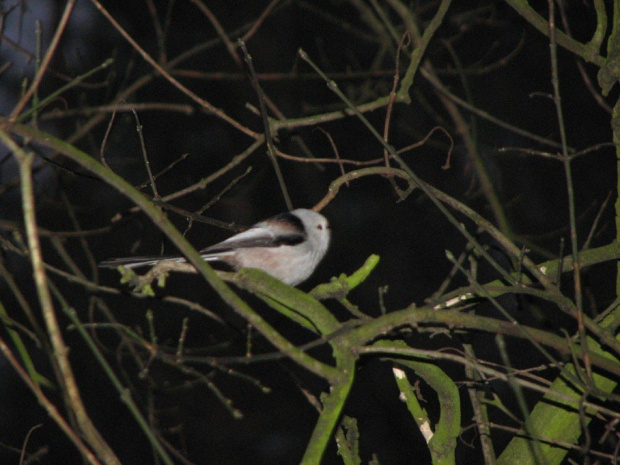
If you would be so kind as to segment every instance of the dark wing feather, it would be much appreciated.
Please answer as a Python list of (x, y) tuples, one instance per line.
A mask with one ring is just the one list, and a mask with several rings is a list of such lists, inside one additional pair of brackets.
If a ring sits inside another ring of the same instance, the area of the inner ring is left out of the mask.
[(208, 247), (200, 251), (201, 254), (212, 253), (222, 253), (241, 248), (256, 247), (276, 247), (284, 245), (296, 245), (304, 241), (306, 236), (304, 232), (293, 229), (291, 230), (281, 230), (278, 235), (270, 234), (267, 232), (261, 223), (255, 226), (222, 242)]

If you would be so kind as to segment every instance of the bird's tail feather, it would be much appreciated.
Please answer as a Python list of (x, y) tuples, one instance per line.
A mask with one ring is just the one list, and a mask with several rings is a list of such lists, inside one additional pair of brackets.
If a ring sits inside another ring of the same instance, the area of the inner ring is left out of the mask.
[[(108, 268), (115, 269), (119, 266), (123, 266), (127, 268), (136, 268), (146, 266), (153, 266), (161, 262), (169, 262), (186, 263), (187, 261), (184, 257), (172, 256), (167, 257), (163, 256), (151, 256), (147, 257), (130, 257), (116, 258), (103, 261), (97, 265), (101, 268)], [(225, 254), (207, 254), (202, 254), (202, 258), (206, 261), (219, 261), (222, 255), (227, 255)]]
[(129, 257), (109, 259), (99, 263), (99, 268), (110, 268), (114, 269), (119, 266), (123, 266), (127, 268), (134, 268), (146, 266), (152, 266), (163, 261), (170, 261), (182, 263), (187, 261), (182, 257), (158, 257), (152, 256), (150, 257)]

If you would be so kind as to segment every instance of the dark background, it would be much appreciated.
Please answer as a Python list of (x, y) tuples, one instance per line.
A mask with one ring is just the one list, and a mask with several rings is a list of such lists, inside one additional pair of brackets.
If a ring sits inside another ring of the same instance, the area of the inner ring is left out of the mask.
[[(143, 407), (152, 401), (161, 434), (193, 463), (290, 464), (300, 460), (317, 415), (300, 390), (300, 386), (316, 395), (327, 387), (286, 360), (238, 368), (272, 390), (266, 395), (257, 386), (203, 364), (193, 365), (224, 393), (245, 417), (235, 421), (207, 385), (155, 361), (143, 377), (113, 332), (101, 331), (96, 334), (108, 357)], [(387, 179), (376, 176), (352, 182), (322, 211), (332, 222), (333, 240), (329, 254), (303, 290), (340, 274), (353, 272), (374, 252), (382, 261), (364, 284), (350, 298), (371, 317), (381, 313), (378, 287), (389, 286), (382, 302), (387, 312), (423, 302), (438, 288), (452, 267), (444, 251), (460, 255), (467, 242), (418, 190), (399, 203)], [(426, 53), (444, 85), (476, 107), (520, 128), (559, 142), (556, 109), (553, 105), (548, 40), (501, 1), (455, 2)], [(373, 70), (377, 76), (340, 77), (337, 84), (357, 104), (389, 94), (395, 67), (393, 50), (379, 56), (379, 42), (350, 3), (335, 1), (281, 2), (247, 44), (258, 73), (282, 73), (283, 78), (262, 79), (263, 90), (290, 119), (342, 108), (340, 101), (295, 53), (302, 47), (326, 73), (360, 73)], [(532, 257), (541, 261), (558, 255), (563, 237), (569, 250), (567, 188), (561, 162), (500, 148), (519, 147), (556, 152), (463, 111), (518, 243), (533, 247)], [(54, 231), (73, 231), (67, 203), (84, 231), (109, 226), (105, 232), (86, 239), (96, 261), (119, 256), (176, 253), (161, 232), (140, 213), (129, 213), (130, 204), (102, 181), (88, 176), (61, 156), (40, 150), (36, 166), (37, 217), (41, 227)], [(114, 64), (54, 101), (40, 113), (39, 128), (68, 139), (91, 115), (62, 116), (68, 110), (105, 105), (152, 69), (89, 3), (80, 0), (39, 93), (44, 96), (113, 56)], [(126, 103), (163, 102), (190, 105), (192, 114), (169, 111), (138, 111), (152, 171), (159, 172), (187, 152), (189, 156), (156, 181), (162, 196), (191, 185), (225, 165), (253, 142), (228, 124), (203, 111), (160, 76), (128, 97)], [(175, 347), (184, 317), (190, 318), (186, 349), (195, 355), (243, 355), (247, 328), (197, 276), (174, 276), (155, 299), (135, 299), (120, 284), (116, 272), (101, 271), (100, 283), (126, 291), (120, 295), (101, 295), (118, 321), (149, 336), (145, 310), (152, 310), (159, 343)], [(412, 170), (429, 183), (463, 201), (488, 218), (493, 219), (463, 145), (432, 84), (417, 75), (411, 105), (396, 104), (392, 117), (390, 141), (397, 149), (420, 140), (440, 122), (456, 143), (450, 170), (442, 170), (449, 147), (446, 137), (437, 131), (425, 145), (403, 155)], [(363, 359), (346, 413), (358, 419), (364, 461), (376, 454), (381, 464), (429, 463), (427, 447), (398, 397), (389, 366), (376, 359)], [(203, 215), (244, 226), (287, 209), (263, 146), (241, 164), (203, 190), (171, 203), (191, 212), (210, 201), (251, 165), (251, 169)], [(17, 463), (22, 442), (31, 426), (41, 423), (28, 442), (28, 453), (43, 451), (41, 463), (77, 463), (78, 455), (2, 358), (0, 380), (0, 455), (2, 463)], [(153, 463), (153, 456), (143, 435), (74, 330), (65, 334), (87, 409), (124, 463)], [(263, 131), (260, 118), (246, 108), (246, 101), (257, 107), (257, 97), (243, 70), (238, 68), (220, 43), (184, 62), (179, 69), (222, 74), (212, 78), (177, 77), (195, 93), (257, 132)], [(65, 2), (25, 1), (4, 16), (0, 60), (14, 64), (0, 75), (2, 114), (9, 114), (19, 95), (22, 78), (33, 74), (33, 63), (6, 40), (34, 53), (34, 20), (42, 20), (44, 44), (49, 41)], [(616, 170), (613, 148), (606, 147), (574, 160), (573, 169), (580, 244), (584, 242), (598, 213), (603, 211), (590, 247), (612, 241)], [(559, 49), (558, 62), (568, 145), (578, 150), (611, 140), (610, 114), (595, 101), (579, 73), (574, 55)], [(117, 112), (106, 146), (106, 161), (115, 172), (136, 185), (148, 180), (132, 112)], [(295, 207), (311, 207), (323, 197), (341, 169), (335, 164), (318, 165), (279, 159)], [(217, 36), (208, 20), (188, 1), (176, 1), (173, 6), (165, 48), (168, 59)], [(342, 159), (367, 160), (382, 157), (381, 146), (355, 117), (318, 125), (331, 135)], [(157, 37), (145, 2), (105, 2), (112, 15), (151, 56), (158, 57)], [(233, 31), (256, 20), (268, 1), (205, 1), (233, 40), (239, 36)], [(5, 148), (0, 154), (0, 213), (2, 220), (20, 225), (21, 212), (16, 165)], [(572, 323), (539, 302), (508, 298), (503, 304), (521, 321), (555, 331), (574, 330)], [(302, 140), (315, 157), (335, 158), (329, 140), (313, 126), (277, 133), (278, 147), (287, 154), (306, 156), (297, 141)], [(585, 276), (589, 312), (603, 310), (613, 297), (613, 267), (591, 269)], [(595, 25), (594, 9), (578, 1), (568, 1), (565, 12), (575, 39), (588, 41)], [(52, 276), (84, 321), (105, 321), (89, 304), (92, 294), (60, 277)], [(27, 260), (5, 250), (3, 260), (34, 306), (36, 301)], [(195, 222), (186, 235), (198, 249), (225, 238), (232, 232)], [(108, 112), (99, 124), (74, 143), (97, 158), (112, 114)], [(160, 299), (165, 294), (196, 301), (226, 319), (225, 326)], [(482, 463), (476, 434), (465, 430), (459, 452), (459, 463)], [(460, 337), (414, 335), (412, 345), (427, 348), (461, 344)], [(265, 316), (297, 344), (309, 341), (295, 326), (263, 308)], [(90, 269), (80, 240), (65, 237), (63, 242), (80, 268)], [(437, 2), (415, 2), (415, 11), (424, 28), (436, 10)], [(492, 338), (474, 337), (481, 359), (497, 356)], [(13, 296), (0, 279), (0, 294), (10, 316), (20, 319)], [(532, 363), (533, 351), (519, 342), (513, 364)], [(43, 255), (50, 264), (64, 266), (47, 239)], [(385, 108), (366, 114), (382, 133)], [(188, 227), (187, 218), (170, 212), (169, 217), (182, 231)], [(465, 379), (460, 367), (443, 366), (456, 381)], [(483, 235), (478, 237), (502, 260), (500, 248)], [(165, 18), (168, 2), (155, 2), (161, 22)], [(595, 88), (597, 68), (583, 64)], [(324, 463), (340, 463), (333, 446)], [(495, 279), (481, 264), (480, 282)], [(52, 377), (43, 355), (38, 369)], [(463, 426), (471, 423), (471, 412), (463, 412)], [(340, 306), (332, 308), (340, 318), (348, 318)], [(535, 2), (544, 17), (547, 2)], [(450, 288), (467, 283), (457, 276)], [(256, 351), (267, 349), (257, 336)], [(434, 397), (425, 391), (431, 412)], [(498, 452), (507, 440), (498, 435)], [(475, 234), (476, 226), (459, 217)], [(122, 220), (111, 221), (121, 211)]]

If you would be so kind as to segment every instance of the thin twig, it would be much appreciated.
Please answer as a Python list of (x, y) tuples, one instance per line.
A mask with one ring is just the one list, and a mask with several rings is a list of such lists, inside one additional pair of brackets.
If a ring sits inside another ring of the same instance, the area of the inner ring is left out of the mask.
[[(252, 171), (252, 167), (250, 165), (245, 172), (235, 178), (217, 194), (207, 202), (204, 206), (200, 208), (196, 211), (196, 215), (203, 215), (206, 210), (210, 208), (221, 199), (222, 196), (224, 195)], [(193, 224), (193, 218), (189, 218), (188, 225), (183, 233), (185, 236)], [(229, 228), (233, 230), (235, 229)]]
[(159, 73), (164, 77), (175, 87), (202, 107), (248, 136), (256, 140), (260, 138), (259, 134), (251, 130), (229, 116), (225, 113), (191, 91), (177, 80), (165, 69), (154, 60), (125, 30), (103, 6), (98, 0), (90, 0), (94, 5), (123, 37), (142, 57), (146, 61)]
[[(537, 437), (537, 433), (529, 422), (530, 414), (521, 386), (515, 380), (514, 371), (508, 355), (504, 338), (502, 334), (497, 334), (495, 338), (503, 363), (507, 370), (508, 382), (514, 393), (519, 407), (523, 416), (522, 426), (529, 436), (533, 437)], [(528, 441), (527, 444), (536, 465), (541, 465), (544, 456), (542, 452), (540, 442), (538, 441)]]
[(488, 414), (487, 407), (484, 403), (484, 393), (475, 386), (485, 379), (483, 372), (479, 369), (480, 365), (479, 360), (476, 356), (472, 344), (464, 344), (464, 350), (466, 355), (471, 361), (471, 365), (465, 365), (465, 375), (475, 383), (467, 389), (474, 414), (474, 420), (480, 436), (480, 443), (482, 448), (485, 465), (494, 465), (496, 462), (496, 456), (491, 436), (491, 431), (488, 425)]
[(579, 248), (575, 208), (575, 198), (571, 162), (568, 151), (567, 139), (564, 121), (559, 83), (559, 76), (557, 58), (557, 50), (555, 20), (555, 5), (554, 0), (548, 0), (549, 14), (549, 38), (550, 42), (551, 78), (554, 99), (562, 147), (563, 163), (566, 180), (568, 199), (570, 228), (571, 248), (573, 259), (573, 273), (575, 296), (576, 317), (582, 346), (585, 354), (584, 360), (586, 373), (591, 384), (592, 381), (592, 373), (588, 355), (588, 345), (583, 312), (583, 300), (579, 254)]
[[(396, 98), (398, 86), (400, 79), (400, 62), (401, 50), (406, 47), (411, 43), (411, 39), (409, 33), (406, 32), (399, 41), (396, 56), (396, 63), (392, 87), (389, 96), (384, 126), (383, 137), (386, 143), (389, 143), (389, 132), (394, 103)], [(389, 162), (390, 156), (388, 150), (384, 148), (384, 157), (385, 167), (391, 167)], [(389, 177), (390, 182), (394, 190), (399, 196), (401, 195), (400, 190), (392, 177)]]
[(464, 108), (470, 112), (500, 127), (526, 138), (551, 147), (561, 148), (561, 145), (555, 141), (542, 137), (505, 122), (494, 116), (472, 105), (450, 92), (438, 79), (425, 69), (421, 67), (420, 72), (436, 89), (458, 105)]
[(158, 202), (161, 198), (158, 193), (154, 177), (151, 170), (150, 163), (148, 156), (142, 131), (143, 127), (140, 122), (137, 112), (134, 110), (132, 110), (136, 123), (136, 129), (138, 133), (139, 137), (142, 155), (149, 179), (150, 184), (153, 192), (153, 198), (155, 202)]
[(38, 71), (32, 83), (24, 95), (20, 99), (13, 109), (10, 116), (10, 121), (15, 121), (29, 100), (38, 88), (49, 65), (59, 43), (61, 37), (66, 27), (76, 2), (76, 0), (68, 0), (53, 37), (46, 53), (42, 61)]
[[(376, 158), (363, 161), (340, 158), (336, 152), (336, 158), (307, 158), (290, 155), (277, 149), (276, 150), (277, 155), (283, 158), (303, 163), (331, 163), (340, 165), (369, 166), (376, 165), (384, 162), (384, 158)], [(454, 142), (450, 134), (442, 127), (437, 126), (429, 131), (420, 141), (410, 144), (397, 150), (396, 153), (401, 154), (424, 145), (436, 131), (441, 131), (449, 139), (450, 145), (446, 157), (446, 161), (441, 169), (448, 169), (449, 167), (451, 156), (454, 146)], [(332, 147), (335, 151), (335, 146), (332, 142)]]
[[(182, 161), (184, 161), (189, 155), (189, 153), (183, 153), (180, 157), (173, 161), (167, 166), (157, 173), (153, 175), (153, 181), (157, 180), (160, 177), (169, 171)], [(147, 186), (151, 182), (148, 180), (138, 186), (137, 185), (137, 189), (142, 189)]]
[(111, 112), (128, 112), (134, 110), (142, 112), (147, 111), (178, 112), (189, 116), (195, 113), (195, 108), (190, 105), (160, 102), (148, 102), (125, 104), (117, 103), (115, 104), (103, 105), (95, 107), (84, 106), (79, 108), (61, 110), (55, 109), (39, 115), (39, 120), (43, 121), (70, 117), (78, 115), (88, 115)]
[(275, 147), (273, 141), (264, 99), (264, 93), (256, 76), (251, 55), (249, 54), (245, 44), (240, 38), (238, 44), (242, 51), (251, 76), (251, 81), (257, 95), (259, 102), (260, 111), (265, 131), (265, 139), (267, 147), (267, 153), (272, 163), (275, 172), (288, 210), (293, 210), (293, 206), (287, 189), (286, 184), (277, 160)]
[(269, 15), (281, 0), (272, 0), (255, 21), (251, 28), (241, 37), (242, 42), (246, 42), (253, 36)]
[(147, 11), (148, 10), (151, 17), (157, 40), (158, 47), (159, 51), (159, 55), (158, 60), (160, 64), (164, 65), (166, 61), (165, 35), (160, 21), (159, 20), (156, 7), (152, 0), (146, 0)]
[(208, 19), (214, 28), (217, 34), (221, 39), (233, 60), (239, 69), (243, 67), (241, 58), (238, 53), (235, 46), (222, 26), (216, 17), (208, 7), (200, 0), (190, 0)]
[[(512, 283), (515, 280), (506, 271), (479, 243), (473, 236), (446, 208), (432, 191), (432, 187), (425, 183), (413, 172), (399, 155), (395, 152), (394, 148), (385, 142), (381, 136), (372, 125), (340, 90), (335, 82), (327, 79), (325, 75), (302, 49), (299, 53), (303, 60), (309, 63), (315, 71), (325, 78), (329, 89), (333, 91), (356, 115), (374, 136), (399, 164), (416, 187), (418, 187), (423, 191), (442, 213), (455, 227), (459, 231), (470, 241), (479, 252), (498, 272)], [(519, 249), (506, 238), (506, 236), (500, 233), (505, 246), (509, 246), (513, 252)], [(537, 270), (533, 271), (533, 273), (541, 276), (541, 282), (546, 282), (550, 287), (555, 287), (550, 281)], [(480, 218), (483, 222), (487, 223), (487, 221)]]
[(115, 464), (120, 465), (120, 461), (95, 427), (88, 416), (79, 391), (68, 356), (69, 351), (64, 341), (54, 308), (43, 263), (40, 241), (38, 235), (35, 214), (35, 200), (31, 171), (34, 155), (27, 153), (14, 142), (8, 134), (0, 129), (0, 140), (12, 150), (20, 166), (20, 172), (24, 220), (36, 288), (48, 334), (62, 375), (62, 383), (68, 403), (77, 420), (81, 433), (103, 461), (108, 464)]
[[(206, 189), (204, 188), (227, 173), (240, 164), (260, 147), (265, 142), (262, 134), (255, 142), (242, 152), (234, 156), (231, 161), (221, 168), (192, 185), (171, 194), (162, 197), (162, 201), (167, 202), (189, 194), (199, 190)], [(133, 212), (138, 210), (132, 209)]]
[[(340, 169), (341, 175), (345, 176), (345, 172), (343, 162), (340, 157), (338, 148), (330, 133), (321, 127), (317, 127), (318, 131), (325, 135), (329, 142), (331, 146), (335, 156), (335, 160), (329, 160), (338, 164)], [(311, 159), (303, 159), (309, 162), (315, 162), (315, 163), (319, 161), (316, 157)], [(297, 157), (283, 156), (283, 158), (298, 159), (302, 157)], [(284, 155), (278, 150), (276, 153), (280, 156)], [(349, 185), (347, 181), (347, 188)]]
[(127, 407), (149, 441), (154, 450), (156, 450), (158, 455), (166, 465), (173, 465), (172, 461), (157, 439), (155, 434), (149, 427), (143, 415), (127, 389), (123, 385), (93, 340), (78, 319), (75, 309), (71, 308), (57, 288), (52, 282), (49, 287), (59, 301), (62, 310), (75, 326), (93, 354), (95, 359), (100, 365), (104, 373), (114, 386), (118, 393), (121, 400)]
[(100, 153), (100, 160), (102, 164), (111, 170), (110, 166), (107, 163), (105, 156), (105, 151), (106, 147), (113, 125), (116, 115), (116, 104), (112, 110), (112, 114), (109, 121), (101, 144)]
[(45, 409), (48, 414), (76, 447), (87, 461), (93, 465), (100, 465), (100, 463), (94, 455), (82, 441), (79, 436), (67, 423), (55, 406), (45, 395), (39, 386), (35, 383), (31, 379), (21, 366), (6, 343), (0, 337), (0, 349), (13, 368), (27, 385), (30, 390), (35, 396), (41, 406)]

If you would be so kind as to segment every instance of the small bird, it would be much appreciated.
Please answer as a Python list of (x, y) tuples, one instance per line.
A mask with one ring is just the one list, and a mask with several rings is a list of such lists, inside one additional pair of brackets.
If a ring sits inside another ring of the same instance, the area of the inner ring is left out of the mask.
[[(289, 285), (296, 286), (310, 277), (319, 263), (324, 257), (329, 246), (331, 232), (328, 220), (322, 215), (310, 209), (297, 209), (292, 211), (283, 213), (257, 223), (246, 230), (200, 251), (202, 258), (207, 261), (222, 262), (237, 270), (241, 268), (257, 268)], [(173, 257), (131, 257), (110, 259), (99, 263), (100, 268), (115, 268), (120, 265), (129, 268), (157, 265), (161, 262), (187, 263), (186, 258), (179, 256)]]

